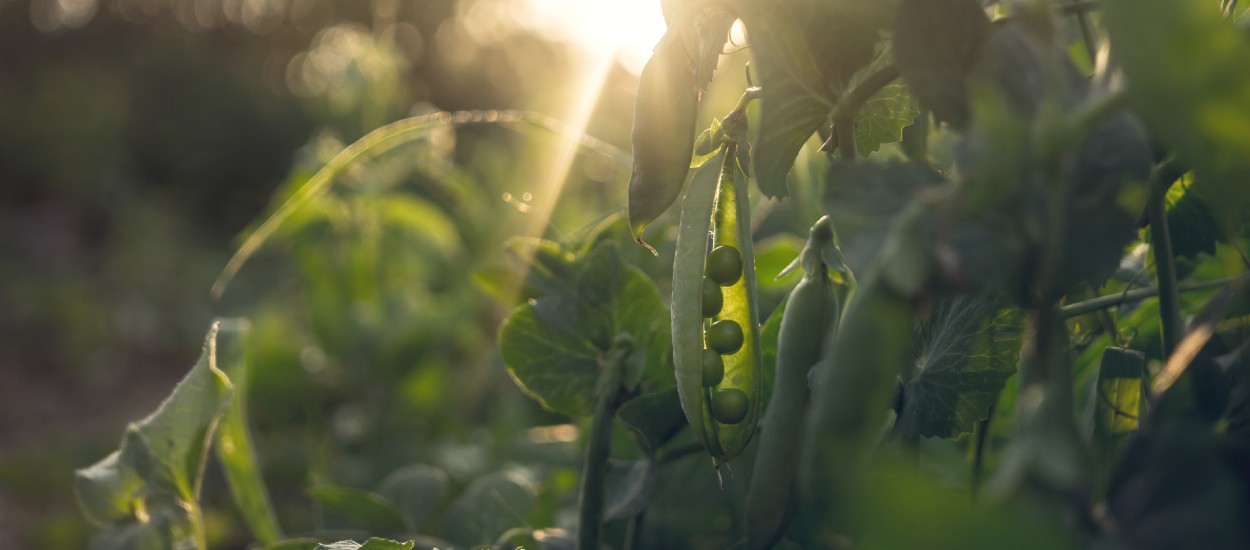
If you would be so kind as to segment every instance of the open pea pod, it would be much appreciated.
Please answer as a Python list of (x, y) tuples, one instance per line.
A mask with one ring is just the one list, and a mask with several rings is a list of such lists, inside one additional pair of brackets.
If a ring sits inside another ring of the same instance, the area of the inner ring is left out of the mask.
[[(717, 154), (699, 167), (691, 177), (683, 203), (674, 263), (672, 311), (672, 328), (676, 379), (683, 410), (697, 437), (717, 461), (726, 461), (738, 455), (751, 440), (759, 417), (762, 391), (760, 334), (746, 180), (736, 160), (736, 143), (726, 142)], [(708, 263), (710, 249), (713, 261)]]

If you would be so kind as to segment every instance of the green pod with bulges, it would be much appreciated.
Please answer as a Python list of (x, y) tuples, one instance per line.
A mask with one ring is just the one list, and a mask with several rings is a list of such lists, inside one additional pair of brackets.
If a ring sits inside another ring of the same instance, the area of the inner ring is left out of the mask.
[(883, 269), (874, 269), (861, 279), (848, 298), (836, 331), (811, 380), (811, 401), (803, 437), (804, 444), (799, 466), (799, 496), (802, 507), (824, 515), (816, 518), (821, 529), (835, 533), (850, 526), (835, 522), (854, 522), (847, 514), (857, 487), (855, 473), (861, 471), (862, 461), (883, 429), (894, 401), (897, 377), (912, 360), (911, 341), (914, 321), (912, 299), (889, 283)]
[(745, 529), (747, 548), (764, 550), (773, 546), (785, 533), (797, 501), (795, 483), (804, 433), (804, 418), (809, 400), (808, 372), (820, 361), (825, 335), (836, 329), (839, 313), (839, 301), (827, 268), (820, 256), (820, 251), (833, 243), (829, 217), (823, 217), (810, 230), (808, 243), (799, 259), (806, 273), (790, 294), (783, 312), (778, 338), (774, 384), (768, 406), (761, 421), (761, 435), (746, 502)]
[(634, 239), (643, 245), (642, 234), (648, 224), (669, 208), (682, 192), (691, 163), (697, 114), (698, 92), (691, 69), (691, 60), (677, 28), (673, 28), (660, 42), (641, 73), (636, 97), (632, 134), (634, 161), (628, 192), (628, 219)]
[[(734, 142), (721, 146), (720, 152), (700, 166), (691, 177), (682, 206), (674, 263), (672, 309), (673, 350), (677, 384), (683, 410), (696, 435), (718, 462), (735, 458), (751, 440), (759, 417), (762, 389), (760, 331), (750, 226), (746, 177), (738, 167)], [(705, 266), (708, 251), (718, 246), (732, 246), (740, 252), (743, 264), (742, 275), (735, 283), (722, 287), (722, 306), (719, 312), (704, 320), (702, 302)], [(705, 338), (705, 328), (722, 321), (731, 321), (740, 328), (742, 343), (733, 352), (722, 354), (725, 375), (713, 386), (703, 386), (703, 352), (710, 347)], [(713, 410), (713, 400), (716, 395), (732, 396), (735, 414), (739, 397), (745, 397), (745, 411), (739, 419), (737, 414), (727, 415), (726, 397), (721, 397), (720, 418), (736, 422), (720, 422)], [(740, 395), (725, 390), (739, 390)]]

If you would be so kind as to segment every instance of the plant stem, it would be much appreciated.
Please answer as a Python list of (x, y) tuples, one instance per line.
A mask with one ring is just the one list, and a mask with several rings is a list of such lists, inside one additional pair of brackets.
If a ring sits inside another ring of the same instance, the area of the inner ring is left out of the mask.
[(612, 427), (620, 385), (620, 363), (625, 354), (614, 348), (606, 360), (602, 362), (603, 368), (596, 387), (596, 405), (583, 462), (583, 469), (578, 501), (579, 516), (575, 549), (580, 550), (598, 550), (600, 543), (600, 530), (603, 514), (606, 468), (610, 454)]
[(855, 128), (855, 122), (860, 110), (876, 93), (899, 77), (900, 73), (895, 65), (889, 65), (868, 76), (840, 99), (832, 117), (833, 127), (836, 134), (837, 144), (841, 151), (841, 155), (844, 160), (852, 161), (856, 158)]
[(189, 503), (190, 513), (195, 546), (196, 550), (208, 550), (207, 540), (202, 511), (202, 509), (197, 499)]
[[(1159, 295), (1159, 289), (1154, 287), (1130, 290), (1116, 294), (1102, 296), (1064, 306), (1061, 310), (1062, 317), (1066, 319), (1127, 303), (1139, 301)], [(1182, 293), (1217, 288), (1231, 282), (1235, 282), (1250, 278), (1250, 273), (1241, 274), (1213, 280), (1197, 282), (1177, 287), (1178, 292)]]
[(1170, 356), (1180, 339), (1183, 330), (1180, 309), (1178, 284), (1166, 213), (1166, 190), (1168, 182), (1162, 182), (1157, 169), (1150, 180), (1150, 194), (1147, 204), (1147, 215), (1151, 229), (1150, 234), (1152, 256), (1155, 263), (1156, 273), (1156, 284), (1159, 294), (1159, 300), (1163, 355), (1165, 359)]
[(983, 479), (986, 446), (992, 423), (998, 404), (997, 397), (990, 405), (987, 412), (987, 417), (976, 424), (971, 477), (972, 493), (974, 498), (978, 495)]
[(899, 77), (899, 70), (893, 65), (889, 65), (868, 76), (839, 100), (837, 107), (834, 112), (833, 119), (835, 123), (846, 120), (853, 122), (862, 106), (879, 91)]
[[(1087, 9), (1081, 9), (1079, 10), (1073, 10), (1069, 13), (1064, 13), (1072, 15), (1076, 18), (1091, 65), (1096, 63), (1098, 49), (1091, 22)], [(1084, 3), (1080, 0), (1069, 0), (1065, 6), (1074, 6)]]

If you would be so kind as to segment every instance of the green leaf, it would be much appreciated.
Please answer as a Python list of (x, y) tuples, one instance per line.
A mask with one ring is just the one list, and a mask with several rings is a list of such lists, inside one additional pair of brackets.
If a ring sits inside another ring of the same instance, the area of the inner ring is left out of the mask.
[(1006, 381), (1015, 371), (1018, 326), (1010, 312), (999, 310), (997, 299), (984, 295), (970, 297), (962, 296), (940, 302), (932, 318), (917, 329), (915, 374), (904, 384), (902, 406), (895, 423), (894, 431), (908, 436), (941, 437), (953, 438), (972, 431), (977, 422), (987, 417), (989, 408), (1002, 390)]
[(169, 550), (180, 547), (181, 542), (192, 538), (192, 529), (188, 515), (185, 510), (161, 505), (155, 509), (146, 522), (134, 522), (121, 524), (114, 528), (102, 532), (93, 537), (90, 546), (91, 550)]
[(218, 336), (218, 357), (221, 368), (234, 383), (235, 390), (217, 431), (215, 450), (235, 503), (253, 535), (262, 544), (272, 543), (281, 538), (282, 534), (261, 474), (248, 426), (246, 410), (247, 386), (249, 382), (249, 365), (246, 348), (249, 326), (245, 319), (221, 320)]
[(1144, 410), (1142, 393), (1146, 362), (1143, 352), (1117, 347), (1107, 347), (1103, 352), (1096, 385), (1092, 435), (1092, 445), (1100, 464), (1111, 464), (1132, 434), (1137, 431), (1141, 414)]
[(190, 529), (175, 528), (189, 521), (188, 515), (198, 507), (199, 488), (208, 445), (218, 417), (229, 401), (232, 389), (229, 379), (217, 367), (217, 338), (219, 323), (215, 322), (206, 336), (203, 353), (197, 363), (153, 414), (129, 427), (118, 450), (91, 467), (76, 472), (75, 487), (78, 499), (88, 519), (101, 526), (108, 525), (119, 531), (102, 537), (139, 537), (148, 541), (150, 530), (133, 522), (153, 524), (153, 518), (166, 518), (168, 529), (158, 532), (163, 539), (181, 542), (191, 536)]
[(642, 438), (645, 443), (646, 452), (653, 453), (674, 437), (687, 423), (682, 411), (679, 394), (675, 387), (670, 387), (662, 391), (644, 394), (625, 402), (617, 411), (618, 417), (627, 427)]
[(391, 533), (404, 533), (412, 530), (401, 513), (381, 495), (367, 491), (339, 486), (318, 486), (307, 488), (307, 494), (327, 508), (347, 518), (357, 525), (374, 532)]
[(954, 128), (963, 129), (967, 123), (969, 115), (969, 103), (965, 77), (976, 61), (991, 24), (979, 2), (975, 0), (903, 0), (900, 6), (894, 34), (894, 58), (903, 78), (919, 102), (932, 112), (938, 120), (949, 122)]
[(829, 166), (823, 203), (825, 212), (832, 218), (848, 265), (853, 272), (863, 274), (872, 263), (885, 244), (886, 237), (894, 220), (918, 193), (946, 183), (941, 175), (925, 166), (913, 163), (894, 161), (884, 164), (865, 162), (851, 163), (836, 161)]
[(1250, 177), (1250, 72), (1245, 60), (1250, 57), (1250, 41), (1220, 16), (1219, 11), (1200, 2), (1179, 2), (1167, 0), (1108, 0), (1103, 16), (1115, 54), (1126, 74), (1128, 99), (1148, 124), (1153, 134), (1196, 171), (1193, 191), (1202, 197), (1221, 224), (1240, 219), (1250, 202), (1250, 193), (1245, 192), (1245, 183)]
[(492, 543), (510, 529), (529, 525), (535, 508), (535, 489), (529, 481), (518, 474), (510, 472), (501, 472), (482, 477), (473, 482), (451, 505), (446, 512), (443, 534), (451, 540), (465, 546)]
[(442, 469), (422, 464), (414, 464), (399, 469), (388, 475), (380, 484), (376, 492), (394, 506), (407, 520), (408, 524), (417, 529), (438, 510), (446, 492), (449, 481), (447, 474)]
[(883, 88), (861, 107), (856, 124), (856, 148), (860, 156), (866, 156), (878, 150), (882, 144), (899, 142), (902, 138), (903, 128), (911, 124), (920, 111), (905, 85), (894, 83)]
[(604, 522), (635, 516), (644, 510), (657, 490), (658, 477), (656, 463), (652, 460), (628, 461), (610, 460), (604, 484)]
[(1200, 254), (1214, 255), (1216, 251), (1216, 244), (1224, 239), (1220, 226), (1201, 197), (1194, 193), (1189, 192), (1190, 185), (1178, 182), (1173, 184), (1169, 189), (1167, 195), (1168, 208), (1167, 213), (1167, 225), (1175, 256), (1197, 259)]
[(758, 184), (762, 192), (771, 199), (787, 196), (786, 177), (801, 147), (818, 128), (829, 123), (829, 116), (853, 75), (872, 61), (879, 31), (885, 27), (897, 3), (893, 1), (863, 2), (848, 0), (821, 1), (815, 0), (783, 0), (774, 2), (743, 2), (739, 13), (750, 35), (754, 62), (761, 86), (760, 121), (752, 159)]
[(785, 233), (771, 236), (755, 244), (756, 255), (755, 260), (757, 275), (758, 287), (761, 295), (771, 294), (786, 295), (796, 282), (798, 273), (793, 271), (779, 278), (780, 274), (795, 261), (805, 244), (804, 240), (790, 233)]
[(763, 369), (763, 388), (761, 409), (766, 411), (769, 400), (772, 394), (776, 373), (777, 347), (781, 324), (786, 304), (790, 297), (788, 291), (776, 308), (761, 327), (761, 365)]
[(604, 243), (580, 261), (580, 271), (572, 291), (539, 299), (520, 307), (511, 314), (500, 329), (500, 347), (509, 373), (520, 388), (547, 408), (572, 416), (585, 416), (593, 413), (594, 389), (600, 369), (599, 362), (611, 348), (615, 335), (625, 333), (633, 336), (635, 348), (642, 353), (648, 370), (662, 368), (667, 354), (668, 316), (656, 287), (642, 272), (621, 262), (614, 243)]

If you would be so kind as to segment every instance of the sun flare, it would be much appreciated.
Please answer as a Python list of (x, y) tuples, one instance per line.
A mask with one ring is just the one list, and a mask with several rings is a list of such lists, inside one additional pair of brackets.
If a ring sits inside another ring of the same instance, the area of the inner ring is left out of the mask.
[(550, 35), (574, 43), (592, 57), (612, 55), (627, 69), (635, 73), (640, 72), (652, 49), (664, 33), (666, 27), (659, 2), (653, 0), (526, 0), (529, 23), (534, 27)]

